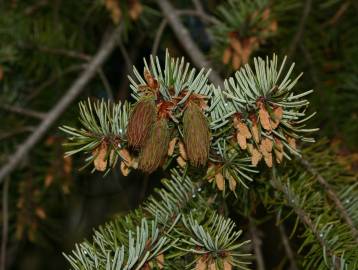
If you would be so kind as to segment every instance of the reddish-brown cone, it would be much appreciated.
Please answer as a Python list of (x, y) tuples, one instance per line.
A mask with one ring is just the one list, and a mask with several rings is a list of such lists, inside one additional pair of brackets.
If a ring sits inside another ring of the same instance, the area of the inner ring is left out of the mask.
[(138, 101), (133, 110), (129, 118), (127, 130), (127, 137), (129, 145), (137, 148), (143, 146), (148, 136), (156, 116), (156, 109), (155, 104), (153, 98), (146, 97)]
[(169, 127), (166, 119), (158, 119), (154, 124), (144, 146), (143, 147), (139, 156), (139, 161), (138, 168), (145, 172), (150, 173), (156, 170), (167, 155), (170, 138)]
[(196, 167), (201, 166), (206, 164), (208, 159), (209, 151), (210, 136), (209, 127), (207, 120), (205, 116), (198, 105), (193, 102), (189, 102), (187, 107), (184, 113), (183, 119), (184, 133), (184, 141), (186, 149), (187, 156), (190, 163)]

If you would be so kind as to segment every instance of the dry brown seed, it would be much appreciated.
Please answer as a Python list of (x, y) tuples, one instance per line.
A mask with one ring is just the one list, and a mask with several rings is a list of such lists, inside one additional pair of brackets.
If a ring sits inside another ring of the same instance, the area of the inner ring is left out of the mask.
[(168, 156), (172, 156), (174, 152), (175, 146), (178, 140), (178, 138), (176, 137), (172, 139), (169, 144), (168, 151)]
[(273, 20), (270, 25), (269, 28), (270, 31), (273, 32), (277, 32), (278, 26), (278, 24), (276, 20)]
[(227, 47), (224, 51), (222, 59), (223, 64), (225, 64), (225, 65), (229, 63), (232, 56), (232, 49), (229, 47)]
[(123, 176), (128, 176), (130, 172), (130, 170), (126, 163), (123, 161), (121, 161), (120, 166), (121, 174), (122, 172)]
[(164, 255), (163, 253), (159, 255), (156, 257), (156, 261), (157, 259), (159, 269), (163, 269), (164, 267)]
[(178, 145), (179, 147), (179, 153), (181, 157), (185, 160), (187, 160), (187, 154), (185, 148), (185, 147), (182, 141), (179, 141)]
[(270, 14), (270, 9), (269, 8), (265, 8), (265, 9), (262, 14), (262, 18), (263, 20), (267, 20), (269, 18)]
[(105, 0), (104, 4), (105, 4), (107, 10), (110, 12), (112, 20), (115, 24), (118, 24), (120, 21), (122, 14), (122, 12), (119, 5), (119, 2), (115, 0)]
[(252, 155), (251, 159), (252, 165), (257, 166), (258, 162), (262, 159), (262, 154), (255, 148), (254, 147), (252, 151)]
[(272, 119), (271, 124), (272, 128), (275, 129), (277, 128), (281, 120), (283, 115), (283, 111), (282, 107), (279, 106), (275, 108), (274, 107), (273, 114), (274, 119)]
[(215, 260), (211, 260), (211, 261), (208, 266), (208, 270), (220, 270), (216, 268), (216, 265)]
[(223, 261), (223, 270), (232, 270), (232, 265), (229, 258), (225, 258)]
[(267, 163), (267, 166), (271, 168), (273, 163), (272, 158), (272, 154), (270, 153), (265, 155), (264, 154), (264, 158), (266, 165)]
[(202, 256), (200, 259), (196, 261), (196, 263), (195, 270), (207, 270), (207, 264), (204, 258)]
[(213, 164), (209, 164), (206, 175), (208, 179), (209, 182), (211, 182), (215, 176), (216, 172), (216, 167), (218, 167)]
[(94, 161), (93, 159), (95, 169), (99, 171), (105, 171), (107, 167), (107, 160), (106, 158), (108, 147), (106, 142), (102, 142), (93, 152), (92, 154), (94, 158)]
[(41, 207), (37, 207), (35, 210), (36, 216), (40, 218), (41, 219), (46, 219), (47, 216), (45, 210)]
[(218, 188), (220, 191), (224, 190), (225, 184), (224, 175), (223, 177), (222, 172), (221, 174), (220, 172), (216, 174), (215, 177), (216, 184)]
[(133, 0), (129, 2), (131, 3), (130, 4), (129, 11), (128, 12), (131, 19), (136, 20), (137, 20), (139, 16), (142, 12), (143, 8), (139, 0)]
[(249, 143), (247, 143), (247, 149), (250, 154), (252, 154), (253, 150), (253, 145)]
[(296, 142), (295, 138), (289, 137), (287, 139), (288, 143), (291, 147), (292, 148), (295, 150), (297, 149)]
[(149, 88), (153, 90), (156, 90), (158, 87), (158, 83), (157, 81), (152, 75), (148, 69), (144, 69), (144, 77), (146, 81)]
[(127, 166), (129, 166), (132, 161), (132, 158), (128, 150), (124, 148), (122, 149), (120, 149), (119, 152), (120, 155), (122, 159), (123, 159)]
[(238, 129), (239, 131), (245, 138), (250, 139), (252, 136), (248, 128), (245, 123), (241, 122), (239, 123), (238, 124)]
[(283, 158), (283, 145), (281, 141), (281, 140), (276, 138), (275, 141), (275, 146), (274, 150), (276, 161), (279, 165), (282, 162)]
[(177, 156), (177, 162), (180, 167), (184, 168), (186, 165), (186, 161), (181, 157), (183, 156), (179, 156), (178, 158)]
[(237, 70), (238, 69), (240, 68), (241, 64), (241, 56), (239, 54), (235, 53), (233, 53), (232, 61), (232, 65), (233, 69)]
[(238, 132), (236, 138), (237, 136), (237, 141), (241, 149), (245, 150), (247, 148), (246, 137), (242, 135), (242, 134)]
[(271, 131), (272, 130), (270, 122), (270, 118), (269, 114), (263, 105), (262, 105), (259, 110), (259, 114), (260, 122), (263, 128), (269, 131)]
[(261, 141), (260, 148), (261, 151), (264, 155), (264, 153), (268, 153), (272, 152), (273, 144), (272, 140), (268, 139), (270, 138), (265, 138)]
[(259, 143), (260, 139), (259, 131), (257, 123), (255, 121), (251, 127), (251, 131), (255, 142), (258, 143)]
[(283, 152), (276, 149), (274, 151), (276, 159), (276, 161), (279, 165), (282, 161), (283, 159)]
[(235, 37), (231, 36), (229, 39), (229, 42), (231, 46), (234, 50), (236, 53), (236, 54), (240, 56), (242, 53), (242, 46), (240, 41)]
[(229, 182), (229, 187), (231, 191), (235, 191), (237, 183), (233, 176), (229, 173), (226, 174), (226, 175)]

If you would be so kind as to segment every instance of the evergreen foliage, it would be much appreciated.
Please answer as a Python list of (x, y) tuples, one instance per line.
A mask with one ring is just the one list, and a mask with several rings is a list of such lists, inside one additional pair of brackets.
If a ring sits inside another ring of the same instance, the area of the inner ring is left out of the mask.
[[(2, 239), (0, 268), (22, 268), (22, 264), (12, 259), (27, 262), (28, 250), (40, 244), (43, 269), (65, 267), (45, 258), (50, 249), (64, 251), (61, 257), (66, 268), (77, 269), (135, 270), (168, 269), (222, 270), (241, 269), (358, 269), (358, 216), (357, 151), (358, 32), (358, 3), (350, 0), (313, 1), (309, 0), (244, 0), (142, 1), (138, 0), (54, 1), (39, 0), (21, 1), (0, 1), (0, 182), (2, 186)], [(94, 71), (94, 75), (85, 82), (87, 91), (77, 109), (66, 109), (57, 125), (51, 111), (68, 94), (65, 90), (90, 69), (91, 62), (114, 28), (117, 47), (110, 52), (109, 60)], [(20, 160), (13, 159), (14, 153), (47, 121), (46, 136), (42, 143), (33, 143)], [(95, 229), (88, 240), (83, 240), (86, 227), (93, 227), (114, 212), (111, 220)], [(2, 168), (13, 161), (17, 164), (16, 171), (6, 178), (1, 177)], [(97, 199), (105, 196), (103, 206)], [(62, 127), (50, 130), (50, 125)]]

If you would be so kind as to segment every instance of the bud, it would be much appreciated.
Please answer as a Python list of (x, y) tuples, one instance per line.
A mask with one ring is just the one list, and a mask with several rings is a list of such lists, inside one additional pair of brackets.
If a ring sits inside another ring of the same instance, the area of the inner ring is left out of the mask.
[(253, 166), (257, 166), (258, 162), (262, 159), (262, 154), (255, 148), (253, 148), (252, 151), (251, 161)]
[(129, 145), (136, 147), (142, 147), (144, 144), (147, 138), (156, 115), (156, 109), (153, 98), (144, 98), (138, 101), (133, 110), (129, 118), (127, 130), (127, 137)]
[(273, 109), (273, 118), (271, 122), (271, 125), (273, 129), (276, 129), (280, 123), (281, 120), (283, 115), (283, 111), (282, 107), (279, 106)]
[(195, 270), (206, 270), (207, 268), (207, 263), (204, 257), (202, 257), (196, 261), (196, 263)]
[(251, 132), (254, 139), (257, 144), (260, 142), (260, 133), (257, 121), (257, 118), (255, 114), (251, 114), (250, 117), (251, 123), (252, 121)]
[(186, 149), (186, 153), (188, 158), (192, 165), (196, 166), (205, 165), (208, 159), (209, 151), (210, 136), (208, 123), (206, 117), (202, 112), (199, 106), (193, 102), (189, 102), (187, 107), (184, 113), (183, 119), (184, 133), (184, 141)]
[(105, 171), (107, 167), (107, 155), (108, 147), (106, 142), (104, 141), (95, 149), (94, 149), (92, 154), (94, 158), (93, 161), (95, 169), (99, 171)]
[(259, 114), (260, 122), (263, 128), (269, 131), (271, 131), (272, 130), (269, 113), (268, 112), (265, 107), (265, 106), (262, 101), (258, 101), (257, 104), (257, 105), (259, 109)]
[(230, 47), (227, 47), (224, 51), (222, 59), (223, 64), (225, 64), (225, 65), (229, 63), (230, 60), (232, 55), (232, 51)]
[(163, 160), (166, 156), (168, 151), (168, 147), (170, 139), (169, 129), (168, 124), (166, 119), (160, 119), (155, 122), (153, 127), (145, 144), (143, 147), (141, 152), (139, 156), (139, 161), (138, 168), (147, 173), (151, 173), (157, 169), (160, 165)]

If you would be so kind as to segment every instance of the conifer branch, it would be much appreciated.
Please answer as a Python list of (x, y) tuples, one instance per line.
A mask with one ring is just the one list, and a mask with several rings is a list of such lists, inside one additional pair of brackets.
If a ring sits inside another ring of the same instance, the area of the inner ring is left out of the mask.
[(316, 178), (319, 183), (324, 189), (327, 195), (335, 205), (340, 213), (342, 219), (348, 224), (357, 244), (358, 244), (358, 231), (353, 221), (344, 206), (342, 202), (337, 194), (331, 186), (319, 173), (306, 159), (302, 158), (299, 159), (302, 165)]
[(262, 241), (260, 237), (261, 233), (257, 228), (252, 217), (249, 217), (249, 228), (251, 236), (253, 248), (254, 248), (255, 258), (257, 265), (257, 269), (260, 270), (265, 270), (265, 265), (261, 247), (262, 245)]
[(323, 256), (326, 257), (325, 253), (332, 259), (333, 263), (332, 267), (337, 270), (344, 268), (344, 264), (341, 260), (339, 256), (336, 256), (334, 251), (330, 247), (323, 236), (323, 234), (318, 231), (317, 226), (313, 221), (308, 213), (300, 206), (298, 202), (299, 200), (294, 192), (290, 187), (289, 184), (285, 185), (279, 182), (279, 181), (276, 177), (276, 172), (274, 171), (272, 175), (272, 179), (271, 183), (274, 188), (278, 191), (284, 195), (286, 201), (288, 206), (292, 207), (292, 208), (301, 222), (310, 230), (321, 247), (323, 251)]
[(282, 221), (281, 220), (281, 215), (279, 211), (277, 214), (277, 220), (276, 224), (278, 227), (282, 241), (285, 251), (286, 254), (290, 262), (290, 270), (298, 270), (297, 265), (295, 259), (294, 253), (290, 245), (289, 239), (286, 233), (286, 230), (284, 225)]
[[(201, 189), (179, 170), (172, 170), (171, 179), (163, 180), (164, 188), (156, 191), (158, 196), (151, 196), (143, 207), (123, 217), (119, 217), (95, 231), (92, 243), (86, 242), (79, 244), (71, 254), (65, 256), (74, 269), (140, 269), (145, 265), (156, 265), (159, 255), (164, 254), (164, 259), (167, 250), (174, 248), (180, 250), (174, 257), (165, 259), (170, 261), (176, 258), (186, 258), (188, 264), (192, 263), (192, 255), (198, 256), (197, 261), (202, 260), (205, 253), (205, 260), (202, 264), (213, 265), (226, 264), (246, 270), (248, 262), (244, 259), (250, 255), (241, 252), (241, 247), (249, 241), (237, 242), (242, 232), (234, 230), (235, 225), (232, 220), (219, 216), (213, 211), (207, 211), (207, 207), (200, 193)], [(210, 218), (206, 219), (206, 212)]]
[(93, 78), (99, 68), (107, 58), (115, 47), (118, 36), (122, 30), (122, 26), (118, 26), (111, 34), (108, 40), (104, 41), (104, 42), (86, 68), (72, 85), (68, 91), (56, 105), (56, 106), (47, 113), (46, 117), (32, 134), (19, 146), (14, 154), (10, 156), (6, 164), (0, 168), (0, 184), (5, 180), (3, 179), (15, 169), (18, 164), (39, 141), (70, 104), (71, 104), (84, 88), (89, 81)]
[(11, 112), (26, 116), (31, 117), (37, 119), (43, 120), (45, 118), (46, 114), (44, 113), (28, 109), (19, 107), (12, 105), (2, 104), (4, 105), (0, 105), (0, 109), (2, 109)]

